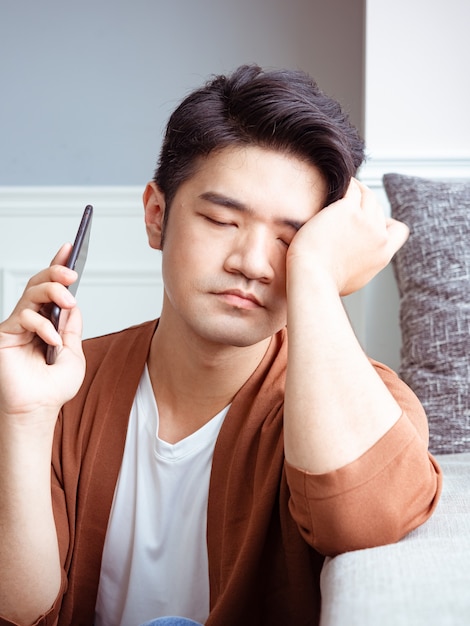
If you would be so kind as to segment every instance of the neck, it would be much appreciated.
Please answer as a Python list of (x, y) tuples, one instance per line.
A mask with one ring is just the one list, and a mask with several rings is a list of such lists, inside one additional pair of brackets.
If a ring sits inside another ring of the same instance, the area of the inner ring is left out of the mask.
[(187, 436), (202, 426), (230, 403), (235, 395), (252, 374), (261, 361), (269, 345), (271, 337), (252, 346), (240, 347), (215, 344), (186, 332), (162, 315), (151, 345), (148, 361), (149, 372), (159, 411), (159, 437), (173, 443)]

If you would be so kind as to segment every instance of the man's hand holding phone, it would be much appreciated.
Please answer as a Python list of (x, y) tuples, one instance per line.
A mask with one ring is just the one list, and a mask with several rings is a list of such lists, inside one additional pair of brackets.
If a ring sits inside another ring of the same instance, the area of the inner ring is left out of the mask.
[[(72, 290), (77, 283), (84, 264), (84, 257), (78, 272), (66, 266), (75, 265), (81, 245), (77, 247), (77, 237), (74, 246), (64, 245), (57, 254), (49, 267), (32, 277), (10, 317), (0, 324), (0, 416), (19, 420), (50, 417), (54, 421), (61, 406), (76, 394), (83, 380), (85, 369), (85, 361), (81, 344), (82, 320)], [(51, 365), (57, 357), (57, 363)]]
[[(54, 421), (62, 405), (76, 394), (83, 379), (85, 366), (81, 343), (82, 322), (80, 312), (76, 307), (74, 298), (67, 288), (76, 278), (75, 272), (63, 266), (70, 251), (70, 246), (64, 246), (54, 259), (51, 266), (31, 278), (22, 296), (10, 317), (0, 325), (0, 414), (20, 419), (35, 414), (41, 420), (47, 413)], [(58, 332), (41, 311), (53, 302), (63, 309)], [(57, 365), (51, 366), (46, 363), (44, 343), (58, 347)]]

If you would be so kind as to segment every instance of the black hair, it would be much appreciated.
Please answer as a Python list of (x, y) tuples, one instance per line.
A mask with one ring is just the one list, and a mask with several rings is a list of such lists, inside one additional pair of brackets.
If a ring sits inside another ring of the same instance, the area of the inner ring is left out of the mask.
[(342, 197), (364, 158), (364, 143), (337, 101), (323, 93), (313, 79), (306, 73), (296, 70), (279, 70), (263, 71), (258, 65), (243, 65), (227, 76), (219, 75), (188, 95), (175, 110), (169, 119), (154, 179), (165, 196), (166, 204), (165, 221), (176, 192), (180, 185), (194, 174), (201, 159), (218, 150), (231, 146), (244, 146), (253, 145), (290, 154), (313, 165), (321, 172), (327, 187), (325, 206)]

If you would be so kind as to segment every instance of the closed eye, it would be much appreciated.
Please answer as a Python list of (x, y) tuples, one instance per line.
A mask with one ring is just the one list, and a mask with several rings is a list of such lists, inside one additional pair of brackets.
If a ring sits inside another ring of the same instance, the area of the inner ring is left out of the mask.
[[(278, 240), (281, 244), (287, 248), (289, 248), (290, 245), (297, 231), (298, 230), (292, 229), (293, 233), (285, 231), (285, 229), (282, 233), (281, 231), (278, 236)], [(290, 228), (289, 231), (291, 230)]]
[(203, 215), (204, 219), (210, 223), (219, 226), (230, 226), (235, 225), (231, 222), (226, 222), (215, 219), (206, 215)]

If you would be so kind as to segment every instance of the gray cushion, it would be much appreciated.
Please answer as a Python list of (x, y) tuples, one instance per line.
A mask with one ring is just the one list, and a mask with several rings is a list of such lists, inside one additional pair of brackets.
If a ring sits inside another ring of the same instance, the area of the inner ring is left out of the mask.
[(406, 223), (410, 228), (410, 238), (392, 260), (400, 296), (400, 321), (402, 336), (401, 364), (399, 373), (420, 398), (427, 412), (430, 428), (430, 450), (435, 453), (470, 452), (470, 182), (434, 181), (396, 174), (386, 174), (383, 179), (385, 190), (390, 201), (393, 217)]
[(436, 455), (444, 475), (442, 496), (432, 517), (424, 524), (395, 544), (343, 554), (326, 560), (321, 575), (322, 609), (321, 626), (469, 626), (470, 617), (470, 453), (450, 455)]

